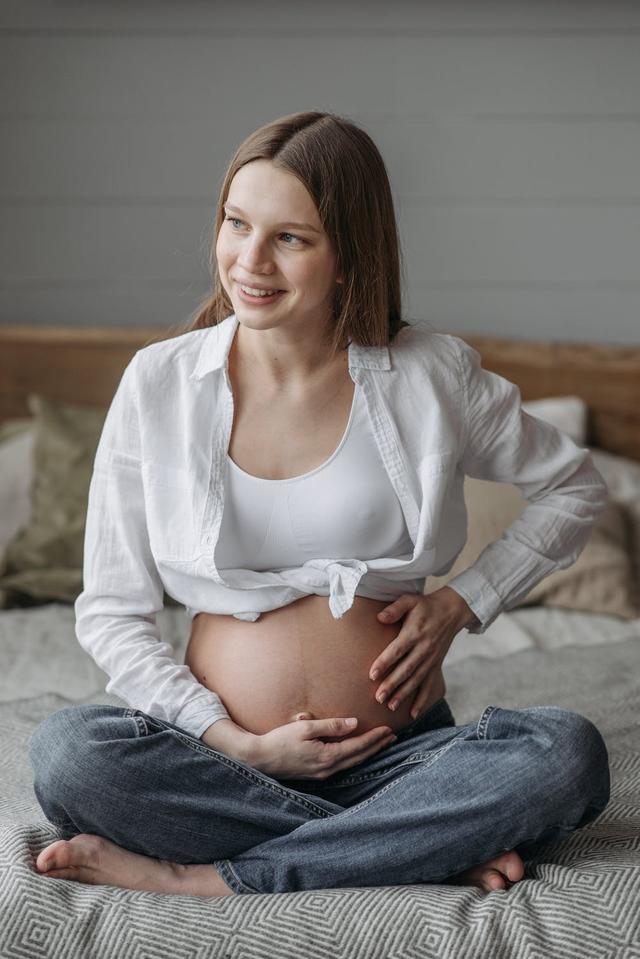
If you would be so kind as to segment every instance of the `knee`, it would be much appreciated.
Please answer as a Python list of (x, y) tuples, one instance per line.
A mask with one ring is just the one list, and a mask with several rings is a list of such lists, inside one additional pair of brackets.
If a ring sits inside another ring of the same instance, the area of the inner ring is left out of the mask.
[(94, 792), (101, 789), (101, 782), (108, 782), (117, 772), (118, 757), (112, 757), (112, 750), (99, 748), (107, 740), (115, 740), (135, 736), (135, 725), (121, 707), (97, 704), (83, 704), (63, 708), (51, 714), (35, 728), (28, 742), (29, 759), (33, 770), (33, 786), (36, 797), (47, 818), (64, 832), (64, 838), (70, 838), (74, 833), (77, 810), (83, 808), (87, 788)]
[(79, 727), (80, 723), (79, 707), (74, 706), (61, 709), (51, 714), (36, 727), (28, 740), (28, 752), (33, 775), (33, 788), (37, 799), (47, 818), (59, 826), (68, 820), (66, 808), (67, 801), (73, 792), (73, 757), (77, 756), (80, 737)]
[(110, 732), (106, 726), (116, 718), (115, 713), (122, 713), (121, 708), (97, 704), (82, 704), (63, 708), (52, 713), (35, 728), (28, 741), (28, 750), (35, 781), (41, 783), (48, 782), (53, 776), (58, 781), (64, 780), (65, 772), (78, 765), (93, 739), (109, 738)]
[(592, 721), (578, 712), (554, 706), (546, 706), (527, 709), (532, 718), (538, 734), (545, 743), (548, 761), (558, 776), (573, 792), (594, 807), (602, 809), (607, 805), (610, 795), (610, 772), (608, 751), (601, 733)]
[(29, 759), (36, 779), (41, 779), (47, 776), (51, 770), (60, 768), (65, 765), (65, 754), (73, 748), (71, 744), (77, 742), (77, 734), (80, 717), (78, 713), (79, 707), (71, 706), (58, 710), (47, 717), (35, 728), (28, 741)]

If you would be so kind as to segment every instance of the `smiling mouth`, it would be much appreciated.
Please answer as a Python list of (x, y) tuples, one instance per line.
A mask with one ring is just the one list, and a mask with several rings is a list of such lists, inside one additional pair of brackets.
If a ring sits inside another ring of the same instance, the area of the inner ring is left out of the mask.
[(287, 292), (283, 289), (275, 288), (270, 288), (254, 287), (250, 284), (242, 283), (239, 281), (234, 281), (239, 288), (245, 287), (246, 290), (266, 292), (270, 294), (278, 292)]
[(275, 290), (266, 295), (248, 294), (238, 284), (237, 289), (237, 296), (243, 304), (253, 307), (253, 309), (268, 306), (280, 301), (281, 297), (285, 295), (286, 291), (282, 290)]

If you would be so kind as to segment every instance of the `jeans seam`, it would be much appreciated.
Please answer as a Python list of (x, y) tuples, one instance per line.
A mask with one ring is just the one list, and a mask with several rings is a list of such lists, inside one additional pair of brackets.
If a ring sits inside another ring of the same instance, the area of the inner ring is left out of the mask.
[[(183, 744), (193, 751), (215, 759), (227, 766), (237, 774), (255, 784), (263, 787), (280, 797), (288, 800), (301, 807), (318, 815), (318, 818), (327, 818), (330, 814), (327, 810), (306, 799), (284, 786), (273, 780), (257, 775), (251, 768), (204, 744), (195, 740), (157, 717), (153, 716), (153, 720), (170, 732)], [(136, 710), (132, 708), (125, 711), (126, 716), (135, 720), (140, 719), (144, 725), (143, 735), (149, 732), (143, 717), (135, 716)]]
[[(378, 790), (371, 796), (361, 802), (346, 809), (343, 812), (335, 813), (333, 818), (345, 818), (355, 813), (369, 805), (393, 787), (398, 785), (406, 779), (406, 776), (400, 776), (395, 779)], [(413, 771), (415, 773), (421, 772), (432, 764), (442, 755), (456, 743), (458, 739), (453, 739), (427, 758), (418, 762), (420, 768)], [(404, 765), (406, 761), (395, 767), (400, 768)]]
[(308, 810), (318, 812), (320, 818), (326, 818), (331, 814), (314, 803), (298, 795), (288, 788), (276, 782), (257, 775), (248, 767), (230, 758), (226, 754), (220, 753), (203, 744), (202, 745), (190, 740), (176, 730), (171, 730), (183, 743), (195, 752), (200, 752), (204, 755), (212, 755), (216, 759), (229, 767), (235, 772), (251, 782), (267, 789), (271, 792), (292, 802)]
[(148, 727), (143, 717), (143, 716), (137, 714), (137, 710), (133, 708), (130, 708), (125, 710), (124, 716), (133, 720), (136, 728), (136, 733), (138, 738), (148, 735)]
[[(363, 772), (351, 776), (343, 773), (337, 782), (321, 781), (322, 787), (326, 789), (336, 789), (353, 786), (383, 778), (397, 769), (404, 765), (424, 761), (425, 752), (415, 752), (399, 763), (391, 761), (389, 765), (380, 771), (371, 773)], [(422, 716), (409, 726), (400, 730), (398, 734), (400, 742), (404, 742), (412, 736), (415, 728), (423, 721), (425, 716), (433, 714), (438, 717), (450, 714), (450, 710), (444, 696)], [(454, 726), (456, 722), (452, 724), (448, 723), (443, 725), (427, 726), (418, 729), (418, 733), (433, 732)]]
[(479, 718), (476, 729), (476, 735), (477, 739), (487, 739), (487, 732), (490, 718), (494, 711), (500, 707), (493, 705), (488, 705)]
[(217, 870), (222, 879), (237, 893), (241, 894), (246, 893), (255, 894), (259, 894), (259, 890), (254, 889), (246, 884), (241, 880), (232, 866), (230, 860), (217, 860), (212, 863), (213, 867)]
[(390, 765), (377, 772), (368, 773), (363, 773), (350, 777), (346, 777), (335, 783), (327, 782), (322, 784), (326, 788), (335, 788), (350, 787), (382, 778), (406, 765), (422, 763), (430, 759), (435, 760), (445, 746), (433, 754), (424, 751), (413, 753), (405, 759), (398, 763), (390, 762)]

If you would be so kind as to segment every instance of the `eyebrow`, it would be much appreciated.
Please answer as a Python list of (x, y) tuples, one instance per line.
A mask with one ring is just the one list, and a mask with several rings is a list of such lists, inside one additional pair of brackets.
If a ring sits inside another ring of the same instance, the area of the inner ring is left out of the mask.
[[(321, 232), (310, 224), (291, 221), (290, 221), (280, 223), (275, 225), (278, 227), (287, 227), (291, 226), (298, 229), (307, 230), (318, 234)], [(242, 210), (228, 203), (223, 204), (223, 206), (234, 212), (241, 214), (244, 218), (246, 215)]]

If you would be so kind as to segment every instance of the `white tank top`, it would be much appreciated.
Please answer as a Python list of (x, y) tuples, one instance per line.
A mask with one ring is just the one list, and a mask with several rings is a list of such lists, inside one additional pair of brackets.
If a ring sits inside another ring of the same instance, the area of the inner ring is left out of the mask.
[[(299, 566), (312, 558), (359, 559), (411, 556), (413, 549), (399, 501), (386, 472), (373, 435), (360, 387), (356, 383), (350, 416), (342, 440), (331, 456), (317, 468), (299, 476), (278, 480), (259, 478), (245, 472), (227, 455), (227, 487), (216, 560), (221, 571), (227, 568), (276, 571)], [(402, 592), (402, 584), (396, 580), (388, 586), (395, 593)], [(362, 580), (364, 594), (366, 590), (366, 575)]]

